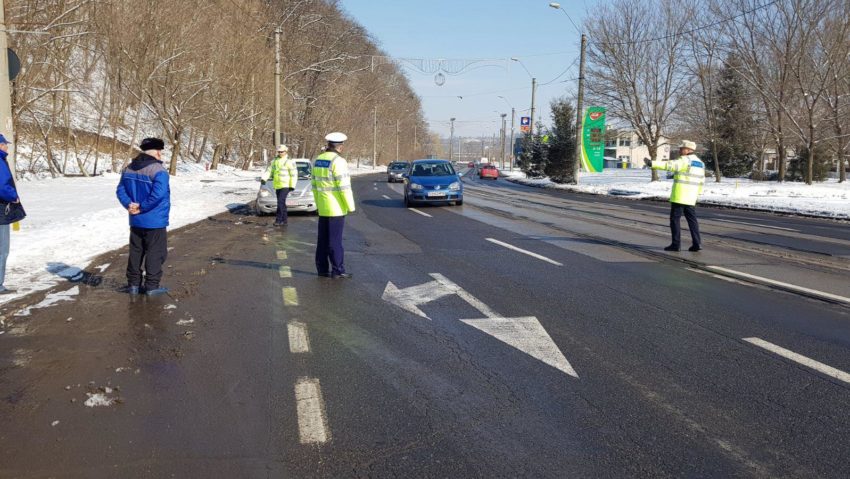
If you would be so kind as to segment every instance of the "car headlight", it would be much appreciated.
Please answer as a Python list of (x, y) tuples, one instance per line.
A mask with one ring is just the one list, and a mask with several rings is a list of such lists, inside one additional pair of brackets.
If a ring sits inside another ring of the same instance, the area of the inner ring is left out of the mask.
[(409, 187), (413, 190), (422, 190), (423, 188), (423, 186), (419, 184), (415, 183), (411, 183)]
[(270, 196), (271, 194), (268, 190), (264, 189), (262, 189), (259, 194), (260, 196), (264, 198)]
[(455, 191), (459, 190), (461, 186), (459, 182), (455, 182), (449, 185), (449, 189)]

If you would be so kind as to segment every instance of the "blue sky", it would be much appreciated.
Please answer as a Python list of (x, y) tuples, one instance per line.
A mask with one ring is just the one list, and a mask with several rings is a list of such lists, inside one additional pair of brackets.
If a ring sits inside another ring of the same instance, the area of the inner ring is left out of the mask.
[[(340, 5), (369, 31), (373, 38), (390, 56), (404, 58), (457, 59), (498, 59), (505, 60), (455, 76), (447, 74), (444, 86), (436, 86), (433, 74), (423, 74), (413, 68), (404, 67), (414, 89), (421, 97), (426, 116), (433, 131), (448, 136), (449, 118), (456, 117), (455, 134), (459, 136), (479, 136), (496, 134), (500, 127), (499, 113), (507, 113), (510, 123), (510, 102), (517, 110), (516, 128), (518, 132), (520, 114), (527, 115), (531, 99), (531, 79), (519, 63), (510, 61), (510, 57), (517, 57), (538, 80), (536, 115), (548, 124), (550, 100), (557, 97), (574, 94), (578, 69), (579, 35), (564, 13), (549, 7), (549, 2), (542, 0), (341, 0)], [(587, 8), (602, 0), (565, 0), (560, 3), (580, 28)]]

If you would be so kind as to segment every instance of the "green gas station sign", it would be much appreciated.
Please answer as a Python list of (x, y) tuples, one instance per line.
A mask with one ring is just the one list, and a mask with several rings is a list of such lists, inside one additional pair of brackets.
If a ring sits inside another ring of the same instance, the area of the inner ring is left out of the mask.
[(606, 112), (605, 108), (592, 106), (587, 108), (584, 120), (582, 126), (582, 137), (581, 160), (582, 168), (587, 172), (602, 172), (604, 167), (605, 118)]

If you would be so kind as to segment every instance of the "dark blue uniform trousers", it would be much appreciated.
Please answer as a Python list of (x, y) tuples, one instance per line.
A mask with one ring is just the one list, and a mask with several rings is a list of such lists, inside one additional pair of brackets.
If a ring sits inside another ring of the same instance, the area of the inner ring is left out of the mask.
[(675, 203), (671, 203), (670, 221), (670, 225), (672, 236), (672, 246), (679, 248), (681, 241), (681, 228), (680, 221), (683, 213), (685, 217), (690, 231), (693, 246), (697, 247), (701, 247), (701, 240), (698, 223), (694, 206), (686, 205)]
[(320, 216), (318, 224), (318, 235), (315, 259), (317, 271), (319, 275), (337, 275), (345, 273), (344, 262), (344, 251), (342, 242), (345, 216), (328, 217)]
[(289, 192), (289, 188), (283, 188), (279, 189), (276, 189), (277, 204), (276, 217), (276, 223), (286, 224), (288, 220), (286, 201)]

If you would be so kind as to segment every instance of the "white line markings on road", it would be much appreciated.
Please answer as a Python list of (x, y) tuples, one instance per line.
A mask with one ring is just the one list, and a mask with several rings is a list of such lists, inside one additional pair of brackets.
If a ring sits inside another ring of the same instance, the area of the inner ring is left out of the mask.
[(296, 354), (303, 353), (310, 353), (310, 347), (306, 324), (298, 321), (293, 321), (288, 323), (288, 334), (290, 349), (291, 352)]
[(277, 259), (281, 260), (285, 260), (287, 259), (287, 255), (286, 251), (280, 250), (278, 251), (277, 252)]
[(283, 301), (285, 306), (298, 306), (299, 304), (298, 296), (297, 291), (294, 287), (283, 287), (282, 290)]
[(327, 425), (326, 416), (319, 380), (311, 378), (300, 378), (295, 385), (295, 390), (300, 442), (304, 444), (319, 444), (327, 442), (331, 436)]
[(772, 226), (760, 224), (739, 221), (733, 220), (714, 218), (707, 218), (707, 220), (711, 220), (715, 221), (731, 223), (766, 228), (786, 231), (797, 232), (800, 230), (788, 228)]
[(743, 340), (764, 349), (790, 360), (815, 370), (821, 373), (849, 384), (850, 382), (850, 374), (837, 369), (805, 356), (796, 353), (759, 338), (752, 337), (748, 338), (743, 338)]
[(423, 216), (427, 217), (432, 218), (432, 215), (425, 213), (417, 209), (413, 208), (407, 208), (411, 211)]
[(744, 279), (746, 279), (781, 287), (797, 292), (835, 301), (846, 303), (850, 303), (850, 298), (826, 292), (803, 287), (767, 278), (737, 271), (717, 266), (707, 266), (707, 269), (718, 271)]
[(434, 273), (430, 274), (434, 281), (402, 289), (397, 288), (392, 282), (387, 283), (382, 299), (424, 318), (431, 320), (418, 306), (451, 295), (458, 296), (486, 317), (475, 319), (459, 319), (463, 323), (473, 327), (532, 357), (569, 375), (578, 378), (578, 375), (536, 317), (530, 316), (526, 317), (506, 318), (496, 312), (464, 289), (441, 274)]
[(285, 266), (281, 265), (280, 267), (279, 265), (279, 274), (280, 278), (291, 278), (292, 276), (291, 268), (289, 266)]
[(486, 238), (487, 241), (501, 246), (514, 251), (522, 253), (535, 258), (552, 264), (558, 266), (563, 266), (563, 264), (546, 257), (530, 251), (522, 249), (504, 242), (491, 238)]
[(388, 200), (392, 199), (390, 197), (386, 195), (382, 195), (383, 198)]

